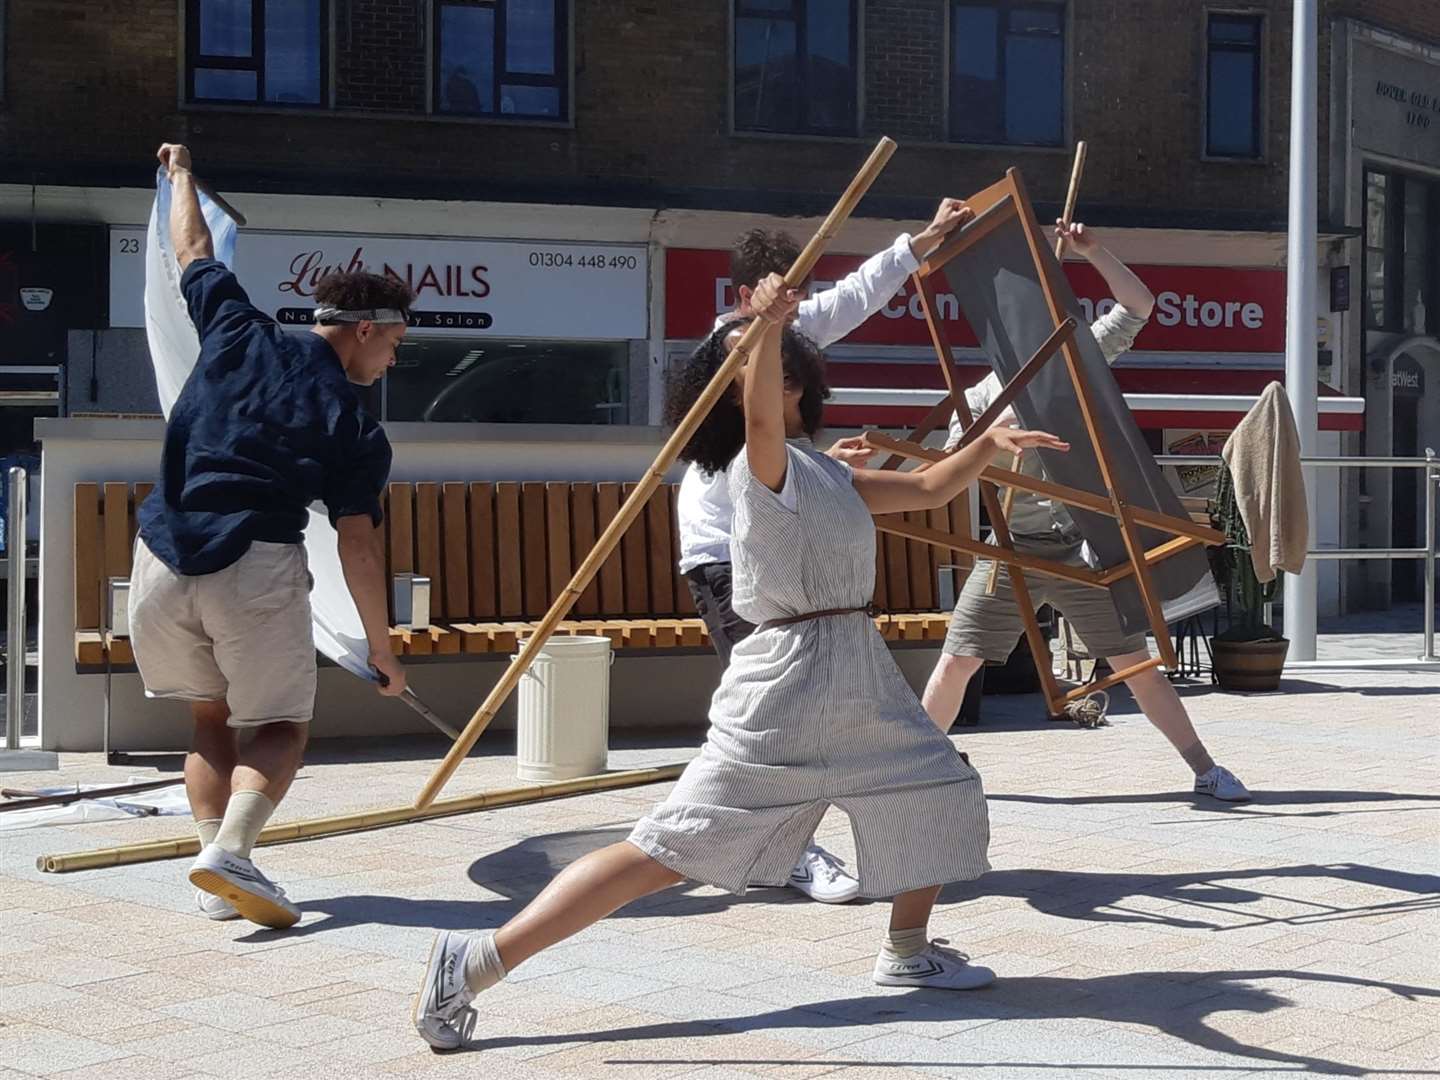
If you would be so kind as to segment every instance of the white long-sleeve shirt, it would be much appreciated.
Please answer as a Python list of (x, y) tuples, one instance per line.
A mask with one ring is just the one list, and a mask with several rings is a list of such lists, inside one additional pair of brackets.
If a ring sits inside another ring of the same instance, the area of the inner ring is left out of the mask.
[[(1048, 534), (1056, 530), (1065, 531), (1070, 528), (1071, 519), (1063, 507), (1037, 495), (1017, 491), (1007, 521), (1010, 532), (1019, 536)], [(1132, 347), (1136, 337), (1148, 322), (1117, 303), (1111, 310), (1093, 322), (1090, 328), (1107, 362), (1111, 364)], [(978, 417), (1001, 392), (1002, 385), (993, 372), (966, 390), (965, 395), (972, 417)], [(1020, 473), (1032, 476), (1040, 476), (1039, 460), (1035, 454), (1022, 455)], [(952, 413), (946, 449), (956, 446), (963, 434), (958, 415)], [(1015, 423), (1014, 410), (1008, 407), (997, 420), (997, 424), (1006, 425)], [(995, 463), (1008, 470), (1012, 464), (1007, 456)]]
[[(899, 235), (890, 247), (875, 254), (834, 286), (800, 302), (794, 326), (824, 348), (843, 338), (890, 301), (908, 276), (919, 267), (907, 233)], [(677, 517), (681, 554), (679, 566), (682, 573), (706, 564), (731, 561), (730, 548), (734, 513), (725, 472), (708, 475), (692, 463), (682, 480), (677, 501)], [(738, 317), (732, 311), (716, 318), (715, 329)]]

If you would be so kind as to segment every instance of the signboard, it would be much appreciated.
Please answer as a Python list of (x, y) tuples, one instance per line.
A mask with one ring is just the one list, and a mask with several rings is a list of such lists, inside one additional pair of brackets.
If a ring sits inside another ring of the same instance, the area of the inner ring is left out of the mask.
[(1351, 77), (1351, 127), (1353, 144), (1401, 160), (1432, 166), (1440, 162), (1440, 64), (1413, 54), (1355, 39), (1353, 47)]
[[(236, 274), (254, 304), (283, 325), (304, 326), (310, 324), (316, 285), (327, 272), (362, 270), (391, 274), (410, 284), (417, 294), (411, 327), (426, 333), (568, 340), (629, 340), (648, 336), (648, 259), (645, 245), (571, 243), (269, 232), (245, 232), (237, 243)], [(111, 327), (143, 327), (144, 229), (117, 227), (110, 230)]]
[[(1164, 455), (1193, 455), (1199, 457), (1219, 457), (1230, 432), (1226, 430), (1179, 429), (1163, 429)], [(1198, 463), (1194, 465), (1167, 465), (1164, 470), (1180, 494), (1185, 497), (1210, 498), (1214, 496), (1220, 467), (1215, 463)]]
[(1425, 371), (1417, 360), (1407, 353), (1403, 353), (1394, 360), (1391, 373), (1391, 386), (1394, 396), (1399, 397), (1422, 398), (1425, 394)]
[[(1285, 270), (1141, 265), (1132, 267), (1157, 297), (1155, 312), (1135, 343), (1136, 350), (1261, 353), (1285, 351)], [(735, 297), (729, 275), (728, 251), (672, 248), (666, 252), (666, 338), (692, 340), (708, 333), (717, 314), (734, 309)], [(908, 279), (891, 302), (844, 339), (851, 344), (930, 346), (919, 295)], [(1065, 272), (1088, 318), (1093, 320), (1114, 305), (1101, 275), (1086, 263), (1065, 263)], [(964, 320), (957, 300), (937, 278), (937, 303), (953, 346), (976, 347), (976, 336)], [(819, 259), (811, 290), (823, 290), (863, 262), (860, 256), (831, 255)]]

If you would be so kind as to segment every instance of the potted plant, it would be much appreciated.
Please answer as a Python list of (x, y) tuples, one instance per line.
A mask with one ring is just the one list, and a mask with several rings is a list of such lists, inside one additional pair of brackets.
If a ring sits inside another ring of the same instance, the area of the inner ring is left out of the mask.
[(1250, 538), (1236, 503), (1233, 482), (1228, 469), (1220, 466), (1216, 494), (1210, 505), (1212, 525), (1226, 534), (1226, 544), (1208, 550), (1218, 586), (1224, 591), (1228, 628), (1210, 640), (1215, 681), (1222, 689), (1244, 691), (1277, 691), (1290, 642), (1264, 620), (1264, 606), (1279, 592), (1280, 576), (1262, 586), (1255, 575)]

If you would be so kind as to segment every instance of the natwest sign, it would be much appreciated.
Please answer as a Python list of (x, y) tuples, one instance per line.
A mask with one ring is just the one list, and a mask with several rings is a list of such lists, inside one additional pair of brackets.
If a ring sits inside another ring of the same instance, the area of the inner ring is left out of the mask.
[[(412, 325), (418, 330), (447, 334), (556, 339), (621, 340), (648, 336), (648, 261), (644, 245), (394, 237), (246, 231), (237, 239), (235, 272), (253, 303), (283, 325), (303, 326), (312, 322), (315, 288), (331, 272), (361, 270), (392, 275), (408, 283), (416, 294)], [(111, 326), (143, 326), (144, 229), (111, 229)]]
[[(1158, 351), (1270, 353), (1285, 351), (1285, 272), (1281, 270), (1139, 265), (1132, 268), (1156, 295), (1156, 309), (1134, 347), (1139, 350)], [(666, 254), (666, 338), (675, 339), (699, 338), (709, 331), (717, 313), (733, 309), (735, 299), (729, 276), (729, 255), (721, 250), (669, 249)], [(919, 296), (909, 279), (883, 309), (846, 338), (844, 343), (902, 346), (930, 346)], [(1087, 263), (1067, 262), (1064, 270), (1089, 319), (1104, 313), (1114, 303), (1100, 274)], [(952, 345), (972, 348), (978, 341), (961, 313), (959, 302), (937, 279), (937, 303)], [(856, 268), (863, 260), (855, 255), (822, 256), (815, 271), (813, 289), (823, 289)]]

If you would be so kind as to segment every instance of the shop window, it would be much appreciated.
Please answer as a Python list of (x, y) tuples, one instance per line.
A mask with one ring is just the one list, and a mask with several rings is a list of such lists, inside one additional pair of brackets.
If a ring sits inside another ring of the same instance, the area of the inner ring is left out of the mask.
[(734, 0), (734, 130), (846, 136), (856, 135), (858, 123), (857, 3), (853, 0)]
[(1435, 238), (1440, 228), (1440, 184), (1404, 174), (1367, 170), (1365, 174), (1364, 236), (1365, 320), (1367, 329), (1416, 334), (1440, 332), (1440, 244)]
[(1055, 3), (977, 2), (958, 0), (951, 5), (949, 135), (953, 141), (984, 144), (1059, 146), (1064, 143), (1064, 5)]
[(259, 104), (282, 106), (321, 106), (326, 104), (326, 60), (327, 0), (186, 0), (186, 73), (187, 99), (196, 103)]
[(1212, 13), (1207, 16), (1205, 153), (1209, 158), (1255, 159), (1262, 156), (1262, 20), (1260, 16)]
[(565, 0), (437, 0), (434, 7), (434, 111), (457, 115), (495, 115), (558, 121), (567, 118), (568, 29)]
[(628, 422), (627, 395), (628, 347), (624, 344), (519, 341), (413, 337), (403, 343), (387, 379), (385, 414), (387, 421), (584, 424), (622, 424)]

